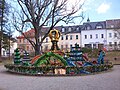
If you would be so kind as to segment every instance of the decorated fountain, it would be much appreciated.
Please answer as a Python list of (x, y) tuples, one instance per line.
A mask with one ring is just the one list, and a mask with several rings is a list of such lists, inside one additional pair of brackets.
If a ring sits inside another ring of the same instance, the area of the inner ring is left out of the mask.
[(88, 58), (83, 52), (77, 43), (76, 43), (74, 47), (72, 47), (71, 51), (66, 53), (60, 50), (60, 48), (58, 46), (58, 42), (60, 37), (60, 33), (59, 30), (51, 30), (49, 34), (50, 40), (51, 38), (52, 45), (50, 50), (48, 51), (50, 52), (45, 52), (44, 54), (35, 56), (31, 59), (30, 60), (29, 55), (25, 50), (23, 57), (21, 58), (20, 54), (20, 50), (18, 47), (14, 52), (14, 60), (13, 64), (9, 64), (5, 65), (6, 69), (10, 72), (22, 74), (33, 75), (67, 75), (74, 75), (89, 74), (97, 72), (105, 71), (108, 70), (114, 66), (110, 63), (105, 63), (104, 61), (104, 57), (105, 55), (103, 50), (102, 49), (97, 60), (94, 62), (89, 61)]

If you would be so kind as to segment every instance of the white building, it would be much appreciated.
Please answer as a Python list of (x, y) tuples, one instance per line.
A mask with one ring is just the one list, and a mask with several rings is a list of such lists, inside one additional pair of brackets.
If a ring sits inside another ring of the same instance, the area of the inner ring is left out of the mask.
[[(86, 47), (97, 48), (102, 48), (104, 47), (109, 50), (117, 49), (118, 51), (120, 48), (120, 20), (118, 19), (116, 20), (109, 20), (98, 22), (88, 22), (83, 24), (83, 29), (81, 31), (81, 43), (82, 47)], [(117, 24), (118, 26), (115, 25)]]
[[(14, 51), (17, 47), (17, 42), (11, 42), (10, 47), (10, 54), (11, 56), (14, 52)], [(8, 49), (6, 50), (3, 48), (2, 47), (1, 53), (2, 57), (6, 57), (9, 56), (9, 50)]]
[(113, 20), (106, 20), (106, 24), (107, 36), (107, 46), (108, 50), (120, 50), (120, 19), (117, 19)]
[[(80, 33), (81, 27), (81, 25), (77, 26), (59, 26), (54, 28), (58, 30), (61, 32), (61, 35), (58, 43), (58, 45), (61, 50), (67, 51), (68, 49), (68, 52), (71, 48), (72, 47), (76, 44), (76, 43), (80, 45), (81, 39)], [(49, 37), (46, 37), (46, 38), (42, 44), (43, 48), (42, 47), (43, 51), (49, 50), (50, 49), (52, 44)]]
[(106, 44), (106, 32), (107, 34), (105, 27), (105, 22), (103, 21), (101, 22), (88, 22), (83, 24), (83, 29), (81, 31), (81, 41), (82, 47), (87, 47), (96, 48), (100, 48)]

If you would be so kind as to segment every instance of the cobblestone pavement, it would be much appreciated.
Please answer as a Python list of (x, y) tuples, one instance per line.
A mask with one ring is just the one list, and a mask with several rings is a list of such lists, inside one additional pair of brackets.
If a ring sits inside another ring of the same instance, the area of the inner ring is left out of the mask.
[(0, 66), (0, 90), (120, 90), (120, 65), (116, 65), (112, 70), (113, 71), (104, 72), (99, 74), (93, 75), (81, 76), (77, 76), (57, 77), (48, 77), (32, 76), (28, 76), (12, 74), (5, 71), (7, 70), (2, 66)]

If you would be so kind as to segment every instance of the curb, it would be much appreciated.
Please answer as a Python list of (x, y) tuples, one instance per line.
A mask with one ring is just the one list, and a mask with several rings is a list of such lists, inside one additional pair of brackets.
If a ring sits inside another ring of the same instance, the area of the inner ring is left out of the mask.
[(115, 65), (120, 65), (120, 64), (112, 64)]

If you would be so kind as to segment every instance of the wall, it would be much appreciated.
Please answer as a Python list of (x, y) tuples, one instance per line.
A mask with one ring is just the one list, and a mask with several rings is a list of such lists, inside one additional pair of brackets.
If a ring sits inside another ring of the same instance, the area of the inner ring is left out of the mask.
[[(92, 48), (93, 46), (93, 44), (105, 44), (106, 36), (106, 30), (104, 29), (97, 29), (95, 30), (82, 30), (81, 33), (81, 41), (82, 47), (85, 47), (85, 44), (92, 44)], [(103, 36), (105, 37), (101, 38), (101, 34), (105, 35)], [(96, 38), (96, 34), (98, 34), (98, 38)], [(87, 39), (85, 39), (85, 35), (87, 35)], [(92, 38), (90, 38), (90, 35), (92, 35)]]

